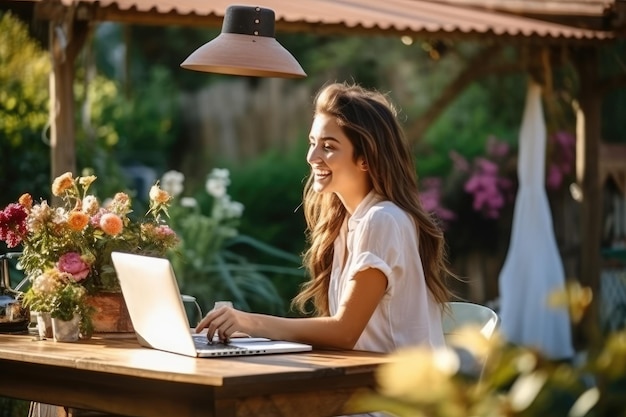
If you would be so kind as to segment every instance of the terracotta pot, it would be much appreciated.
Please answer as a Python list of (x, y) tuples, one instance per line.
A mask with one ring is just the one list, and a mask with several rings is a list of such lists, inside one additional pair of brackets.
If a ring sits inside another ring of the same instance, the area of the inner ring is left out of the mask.
[(94, 333), (132, 333), (134, 330), (125, 301), (121, 292), (103, 292), (88, 296), (88, 304), (92, 306), (95, 310), (92, 316), (92, 320), (94, 328)]

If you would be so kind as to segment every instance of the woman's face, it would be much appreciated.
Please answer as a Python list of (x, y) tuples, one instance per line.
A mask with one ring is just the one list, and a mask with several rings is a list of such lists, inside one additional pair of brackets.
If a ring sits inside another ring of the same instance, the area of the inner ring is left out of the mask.
[(364, 164), (363, 158), (359, 157), (355, 162), (353, 159), (354, 147), (337, 123), (334, 117), (324, 114), (317, 114), (313, 121), (309, 137), (309, 149), (307, 155), (307, 162), (311, 165), (314, 182), (313, 189), (317, 192), (335, 192), (347, 207), (351, 202), (357, 204), (370, 190), (367, 169)]

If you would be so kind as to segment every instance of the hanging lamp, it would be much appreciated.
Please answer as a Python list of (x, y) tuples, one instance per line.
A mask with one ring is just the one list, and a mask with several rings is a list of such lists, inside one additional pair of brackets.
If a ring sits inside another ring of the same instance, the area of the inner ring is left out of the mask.
[(306, 77), (306, 73), (291, 53), (284, 48), (275, 38), (275, 14), (273, 10), (254, 6), (244, 6), (234, 5), (227, 8), (225, 14), (220, 35), (197, 49), (181, 64), (182, 68), (198, 71), (233, 75), (263, 77), (300, 78)]

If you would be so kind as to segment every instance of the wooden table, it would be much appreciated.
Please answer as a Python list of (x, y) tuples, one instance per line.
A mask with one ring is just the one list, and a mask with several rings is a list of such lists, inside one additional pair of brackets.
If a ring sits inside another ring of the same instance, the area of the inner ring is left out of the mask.
[(352, 351), (322, 351), (229, 358), (212, 358), (198, 359), (140, 347), (134, 338), (96, 338), (75, 343), (62, 343), (49, 340), (38, 340), (34, 335), (0, 335), (0, 396), (11, 397), (81, 409), (95, 410), (115, 414), (143, 417), (185, 416), (272, 417), (282, 416), (315, 417), (338, 415), (346, 412), (344, 405), (355, 393), (372, 390), (375, 385), (374, 372), (378, 365), (389, 360), (384, 355)]

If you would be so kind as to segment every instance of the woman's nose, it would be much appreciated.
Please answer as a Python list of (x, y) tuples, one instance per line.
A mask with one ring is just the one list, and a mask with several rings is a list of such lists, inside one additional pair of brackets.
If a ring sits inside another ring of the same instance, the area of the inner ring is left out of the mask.
[(320, 159), (318, 150), (318, 146), (314, 145), (310, 145), (308, 150), (306, 159), (309, 164), (313, 163), (315, 161)]

